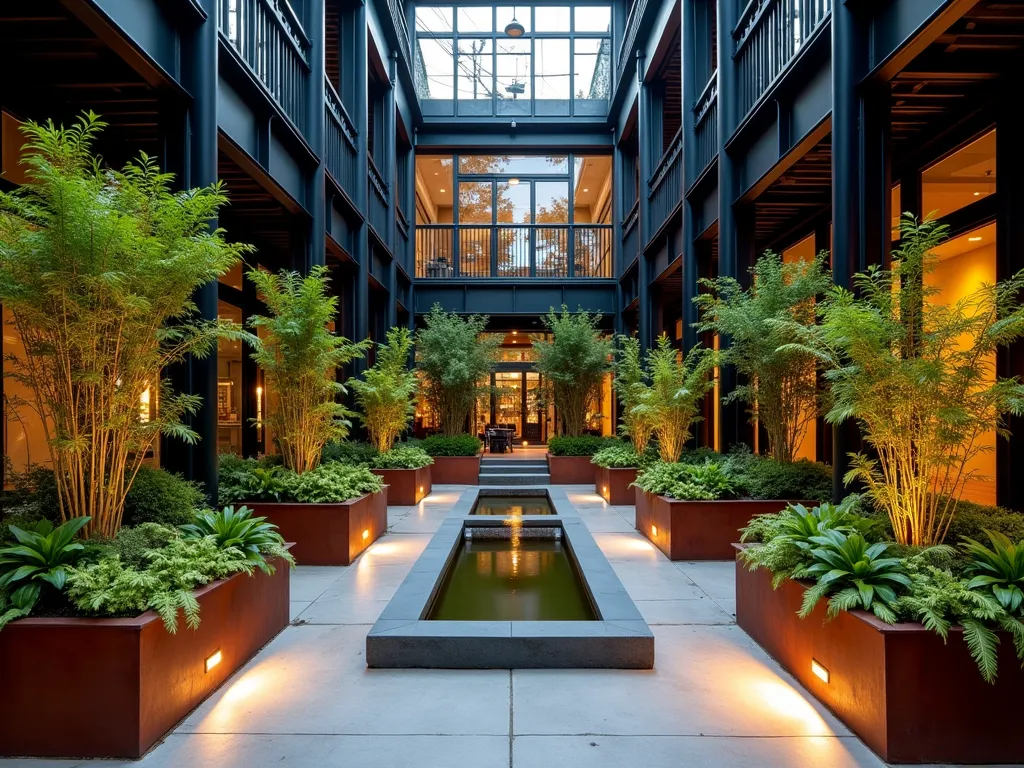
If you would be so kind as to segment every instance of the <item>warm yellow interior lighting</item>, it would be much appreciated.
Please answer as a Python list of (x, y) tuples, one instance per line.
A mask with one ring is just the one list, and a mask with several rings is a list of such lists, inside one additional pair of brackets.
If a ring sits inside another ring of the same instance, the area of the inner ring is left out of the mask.
[(811, 667), (813, 674), (827, 684), (830, 680), (830, 675), (829, 670), (822, 665), (817, 660), (813, 659), (811, 661)]
[(218, 650), (205, 660), (205, 670), (207, 673), (222, 662), (222, 654), (221, 650)]
[(651, 530), (652, 536), (656, 536), (658, 535), (658, 531), (657, 526), (653, 525), (651, 526)]
[(362, 539), (365, 540), (369, 538), (369, 531), (368, 529), (364, 529), (362, 533)]

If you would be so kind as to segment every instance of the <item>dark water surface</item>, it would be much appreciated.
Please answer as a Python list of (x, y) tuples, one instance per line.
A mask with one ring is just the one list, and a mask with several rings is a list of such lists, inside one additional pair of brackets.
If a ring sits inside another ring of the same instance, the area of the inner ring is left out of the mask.
[(512, 515), (516, 516), (529, 515), (554, 515), (555, 514), (546, 495), (514, 495), (504, 496), (492, 495), (480, 495), (471, 514), (476, 515), (499, 516)]

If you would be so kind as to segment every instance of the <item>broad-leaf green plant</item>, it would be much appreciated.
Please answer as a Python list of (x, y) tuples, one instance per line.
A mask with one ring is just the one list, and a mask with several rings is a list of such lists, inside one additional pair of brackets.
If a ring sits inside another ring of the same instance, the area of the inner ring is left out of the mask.
[(434, 463), (434, 459), (420, 447), (415, 445), (396, 445), (389, 451), (377, 454), (372, 461), (371, 466), (376, 469), (418, 469)]
[(221, 548), (234, 548), (240, 551), (247, 561), (267, 573), (273, 573), (274, 567), (267, 561), (267, 557), (279, 557), (294, 565), (293, 557), (285, 549), (285, 542), (274, 524), (267, 522), (266, 517), (253, 517), (253, 510), (245, 506), (236, 509), (232, 506), (228, 506), (219, 511), (203, 511), (196, 514), (194, 522), (179, 527), (186, 538), (212, 537)]
[(75, 537), (89, 521), (89, 517), (79, 517), (55, 527), (47, 520), (39, 521), (34, 529), (22, 529), (13, 525), (8, 528), (17, 541), (16, 545), (0, 549), (0, 630), (12, 620), (29, 615), (39, 599), (44, 587), (59, 592), (64, 588), (67, 577), (67, 569), (81, 558), (85, 548)]
[(990, 548), (975, 540), (966, 538), (961, 546), (971, 559), (967, 566), (967, 573), (973, 575), (968, 584), (968, 588), (991, 592), (1005, 610), (1011, 614), (1018, 614), (1024, 601), (1024, 541), (1015, 543), (1003, 534), (993, 531), (985, 531), (993, 547)]

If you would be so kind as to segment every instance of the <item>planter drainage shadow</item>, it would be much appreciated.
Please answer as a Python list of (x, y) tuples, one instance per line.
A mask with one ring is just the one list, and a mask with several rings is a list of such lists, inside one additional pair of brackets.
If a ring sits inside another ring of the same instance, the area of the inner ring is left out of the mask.
[(654, 636), (563, 491), (473, 490), (464, 492), (367, 636), (367, 666), (385, 668), (653, 668)]

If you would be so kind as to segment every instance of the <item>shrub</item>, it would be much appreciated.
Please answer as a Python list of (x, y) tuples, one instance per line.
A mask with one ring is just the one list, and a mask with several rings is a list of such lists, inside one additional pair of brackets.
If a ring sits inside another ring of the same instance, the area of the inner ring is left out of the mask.
[(126, 497), (122, 523), (126, 526), (136, 526), (146, 523), (158, 523), (172, 525), (182, 525), (192, 520), (196, 511), (207, 506), (207, 500), (201, 487), (165, 470), (148, 467), (141, 467)]
[(289, 485), (289, 500), (301, 503), (339, 503), (368, 494), (379, 492), (383, 489), (382, 479), (364, 467), (357, 467), (336, 463), (327, 463), (299, 476), (293, 476)]
[(713, 371), (717, 357), (713, 351), (695, 347), (682, 360), (664, 332), (659, 338), (656, 347), (648, 352), (647, 365), (651, 384), (639, 392), (637, 405), (633, 407), (634, 414), (646, 419), (652, 424), (658, 444), (661, 460), (668, 463), (676, 462), (690, 436), (690, 426), (697, 418), (698, 406), (704, 395), (714, 388)]
[(489, 375), (493, 367), (496, 351), (502, 341), (495, 335), (485, 333), (489, 317), (474, 315), (464, 318), (457, 314), (444, 312), (438, 303), (424, 319), (424, 327), (418, 330), (416, 337), (416, 364), (421, 376), (424, 396), (445, 435), (458, 435), (465, 430), (467, 420), (481, 388), (478, 382)]
[(548, 451), (555, 456), (592, 456), (605, 447), (622, 445), (621, 441), (611, 438), (592, 436), (553, 436), (548, 441)]
[(336, 317), (337, 296), (330, 296), (328, 270), (323, 265), (314, 267), (305, 278), (296, 272), (284, 271), (276, 274), (253, 268), (247, 273), (266, 305), (270, 314), (253, 316), (248, 323), (265, 334), (251, 357), (263, 371), (267, 387), (278, 395), (265, 420), (279, 441), (285, 466), (299, 473), (311, 470), (319, 463), (324, 445), (330, 440), (347, 437), (352, 413), (337, 399), (347, 391), (336, 379), (337, 368), (362, 356), (369, 347), (369, 340), (354, 343), (329, 331), (327, 327)]
[(332, 462), (338, 462), (355, 466), (367, 466), (371, 465), (377, 453), (377, 449), (365, 442), (342, 440), (331, 440), (324, 447), (322, 454), (323, 463)]
[(547, 387), (561, 424), (561, 434), (572, 436), (582, 435), (587, 426), (590, 412), (597, 402), (604, 376), (611, 368), (612, 341), (598, 330), (602, 315), (592, 315), (582, 310), (570, 314), (566, 305), (562, 305), (560, 314), (552, 308), (542, 319), (550, 334), (549, 338), (534, 339), (532, 343), (536, 358), (535, 367)]
[(138, 570), (144, 570), (148, 563), (148, 554), (152, 551), (163, 548), (173, 539), (179, 536), (176, 529), (167, 525), (155, 523), (144, 523), (137, 526), (128, 526), (122, 527), (117, 536), (110, 544), (112, 553), (118, 555), (122, 563), (131, 568)]
[(631, 444), (621, 444), (619, 445), (609, 445), (596, 452), (592, 458), (592, 463), (600, 467), (609, 468), (634, 468), (643, 466), (650, 463), (651, 457), (638, 455)]
[(721, 464), (710, 462), (703, 464), (692, 464), (657, 462), (641, 471), (633, 485), (644, 491), (681, 500), (704, 500), (708, 501), (733, 497), (736, 492), (732, 481)]
[(389, 329), (386, 343), (377, 345), (375, 364), (365, 371), (361, 379), (351, 379), (350, 385), (355, 394), (355, 399), (360, 409), (359, 417), (366, 426), (371, 442), (377, 450), (383, 453), (391, 449), (400, 433), (405, 430), (414, 412), (413, 402), (418, 384), (416, 375), (406, 367), (412, 347), (412, 338), (408, 329), (403, 327)]
[(745, 382), (726, 395), (722, 402), (740, 401), (747, 404), (751, 418), (766, 427), (771, 456), (781, 461), (792, 461), (806, 431), (818, 412), (818, 394), (815, 356), (799, 345), (803, 329), (815, 322), (815, 298), (830, 288), (831, 280), (827, 265), (828, 253), (823, 251), (811, 261), (785, 262), (780, 255), (767, 251), (757, 261), (751, 272), (750, 288), (744, 290), (735, 278), (703, 279), (699, 282), (713, 292), (699, 294), (694, 300), (703, 313), (699, 330), (716, 333), (730, 342), (722, 354), (722, 363), (733, 365)]
[[(56, 479), (52, 469), (38, 464), (29, 465), (21, 472), (15, 471), (8, 463), (5, 480), (12, 486), (3, 492), (3, 520), (8, 524), (34, 523), (39, 520), (46, 519), (56, 525), (60, 525), (60, 509)], [(6, 526), (0, 526), (4, 529), (0, 537), (7, 532)]]
[[(206, 321), (197, 315), (194, 292), (227, 272), (252, 247), (227, 241), (222, 230), (207, 227), (228, 200), (222, 185), (173, 192), (174, 176), (162, 172), (156, 158), (143, 154), (120, 170), (105, 167), (91, 149), (105, 124), (90, 111), (68, 128), (28, 121), (21, 129), (28, 139), (24, 159), (30, 182), (0, 196), (0, 302), (12, 315), (24, 346), (24, 355), (10, 357), (5, 365), (32, 393), (31, 407), (38, 413), (56, 473), (60, 519), (91, 518), (82, 535), (115, 536), (131, 479), (161, 434), (194, 443), (199, 436), (182, 421), (200, 406), (199, 396), (175, 394), (161, 374), (190, 355), (202, 357), (214, 351), (220, 337), (249, 338), (241, 329), (227, 321)], [(161, 407), (141, 420), (139, 402), (150, 391)]]
[(832, 497), (832, 481), (831, 466), (805, 460), (789, 463), (747, 454), (730, 454), (727, 459), (730, 473), (735, 479), (740, 493), (748, 498), (768, 500), (799, 500), (826, 501)]
[(969, 538), (981, 541), (986, 538), (985, 530), (1003, 534), (1013, 541), (1024, 540), (1024, 514), (1001, 507), (983, 505), (965, 500), (960, 500), (946, 537), (949, 542), (958, 542), (965, 538)]
[(465, 434), (460, 435), (433, 435), (421, 441), (419, 445), (429, 456), (477, 456), (482, 449), (482, 443), (476, 436)]
[(427, 466), (433, 463), (433, 458), (418, 446), (397, 445), (390, 450), (376, 455), (371, 466), (376, 469), (416, 469)]

